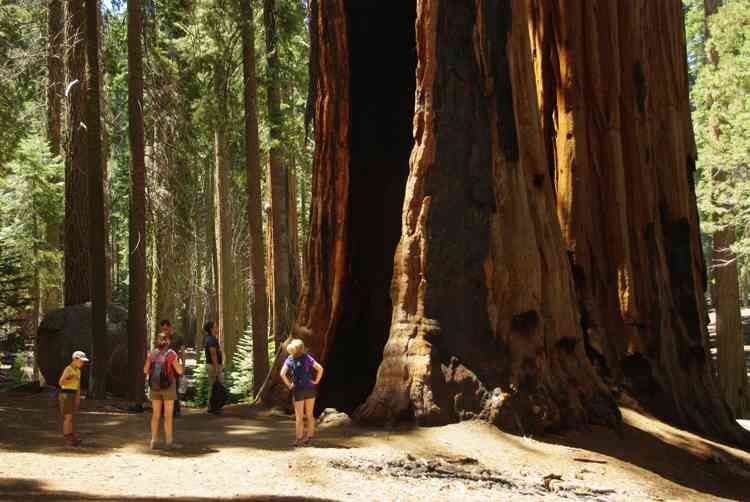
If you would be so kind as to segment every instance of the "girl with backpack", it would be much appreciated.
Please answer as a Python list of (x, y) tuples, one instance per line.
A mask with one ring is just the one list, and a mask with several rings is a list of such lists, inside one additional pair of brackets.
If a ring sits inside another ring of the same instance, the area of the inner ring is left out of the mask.
[[(281, 379), (292, 392), (295, 414), (296, 436), (293, 446), (309, 445), (315, 434), (315, 420), (313, 414), (314, 405), (317, 392), (317, 387), (323, 375), (323, 367), (305, 351), (303, 342), (299, 339), (293, 339), (287, 346), (287, 350), (290, 355), (285, 362), (280, 374)], [(308, 435), (304, 434), (304, 417), (308, 418)], [(290, 374), (292, 378), (288, 379)]]
[(144, 368), (144, 373), (147, 378), (150, 390), (150, 396), (152, 403), (151, 436), (150, 447), (154, 449), (159, 437), (159, 425), (163, 407), (165, 442), (168, 449), (176, 446), (173, 441), (173, 418), (174, 402), (177, 396), (176, 383), (176, 375), (182, 375), (184, 370), (178, 359), (176, 352), (168, 348), (168, 340), (164, 333), (160, 333), (157, 337), (156, 349), (149, 353)]

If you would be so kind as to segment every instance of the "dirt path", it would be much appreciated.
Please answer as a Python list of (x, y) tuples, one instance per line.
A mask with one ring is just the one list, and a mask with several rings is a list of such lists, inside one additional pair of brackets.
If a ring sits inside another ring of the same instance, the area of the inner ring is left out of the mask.
[(601, 429), (538, 439), (512, 437), (482, 423), (466, 423), (437, 428), (383, 431), (346, 426), (323, 428), (314, 447), (292, 449), (293, 423), (288, 417), (261, 415), (246, 407), (229, 407), (223, 417), (213, 417), (192, 409), (177, 421), (177, 439), (184, 447), (176, 452), (147, 449), (149, 414), (135, 415), (119, 412), (117, 403), (95, 405), (85, 402), (79, 418), (80, 429), (91, 445), (83, 449), (66, 449), (61, 445), (54, 393), (33, 395), (0, 395), (0, 500), (44, 501), (133, 501), (162, 499), (196, 501), (221, 499), (254, 500), (384, 500), (576, 500), (599, 501), (682, 500), (750, 500), (750, 454), (717, 445), (634, 412), (623, 409), (627, 424), (621, 438), (611, 431)]

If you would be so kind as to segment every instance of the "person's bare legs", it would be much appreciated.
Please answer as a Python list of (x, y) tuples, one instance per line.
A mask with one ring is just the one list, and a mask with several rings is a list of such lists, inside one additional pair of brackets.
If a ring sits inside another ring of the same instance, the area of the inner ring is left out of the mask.
[(305, 441), (307, 443), (314, 437), (315, 433), (315, 420), (313, 412), (315, 401), (315, 397), (310, 399), (304, 399), (304, 412), (308, 422), (308, 432)]
[(73, 415), (71, 414), (67, 414), (69, 415), (64, 415), (63, 428), (63, 430), (64, 436), (68, 437), (68, 436), (73, 434)]
[(304, 432), (304, 405), (305, 401), (299, 400), (301, 401), (294, 401), (295, 417), (295, 425), (296, 439), (295, 443), (299, 443), (303, 440)]
[(162, 412), (162, 400), (152, 400), (152, 408), (151, 431), (151, 442), (150, 444), (151, 448), (154, 448), (159, 436), (159, 423)]
[(165, 440), (167, 447), (172, 446), (173, 444), (173, 424), (174, 400), (164, 400), (164, 422)]

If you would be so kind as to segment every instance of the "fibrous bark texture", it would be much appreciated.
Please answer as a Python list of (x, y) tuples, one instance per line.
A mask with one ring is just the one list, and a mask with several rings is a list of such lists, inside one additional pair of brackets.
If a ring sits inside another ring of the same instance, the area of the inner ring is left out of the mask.
[[(545, 2), (533, 0), (453, 2), (442, 0), (417, 0), (386, 9), (366, 1), (322, 0), (312, 3), (311, 54), (316, 147), (310, 232), (305, 263), (307, 277), (295, 328), (311, 350), (327, 367), (319, 404), (353, 411), (363, 421), (386, 422), (407, 418), (431, 425), (477, 416), (517, 432), (538, 432), (590, 423), (619, 424), (621, 418), (612, 391), (623, 386), (653, 409), (688, 426), (740, 440), (708, 371), (705, 348), (704, 278), (692, 176), (695, 154), (690, 125), (680, 2)], [(285, 395), (274, 374), (262, 392), (264, 402), (277, 403)], [(373, 36), (387, 21), (388, 38)], [(373, 76), (388, 73), (388, 79), (372, 86)]]
[(269, 123), (269, 138), (271, 142), (269, 153), (269, 178), (271, 197), (273, 248), (272, 260), (273, 266), (273, 283), (271, 283), (273, 319), (272, 330), (276, 342), (282, 342), (289, 334), (294, 314), (297, 290), (294, 274), (295, 267), (293, 262), (292, 243), (290, 232), (288, 202), (288, 169), (283, 159), (280, 144), (282, 140), (282, 119), (280, 85), (280, 64), (278, 52), (277, 8), (275, 0), (264, 0), (264, 18), (267, 71), (267, 100)]
[[(62, 99), (64, 91), (64, 27), (65, 23), (63, 0), (51, 0), (48, 2), (47, 37), (47, 138), (51, 155), (58, 157), (61, 153), (62, 121)], [(40, 302), (41, 313), (46, 314), (49, 310), (60, 307), (62, 288), (58, 284), (41, 291)], [(60, 250), (62, 246), (62, 227), (59, 223), (47, 221), (45, 225), (45, 234), (49, 249)]]
[(71, 0), (66, 3), (66, 40), (68, 47), (65, 60), (68, 120), (66, 129), (68, 134), (65, 165), (64, 264), (64, 304), (68, 306), (84, 303), (91, 299), (91, 260), (89, 247), (90, 237), (89, 232), (90, 224), (87, 167), (86, 134), (85, 116), (87, 95), (84, 7), (84, 0)]
[(392, 291), (393, 321), (374, 390), (357, 414), (364, 420), (388, 420), (411, 414), (421, 423), (439, 423), (479, 415), (512, 430), (535, 431), (587, 422), (616, 423), (620, 416), (614, 402), (586, 358), (574, 303), (573, 285), (553, 207), (542, 136), (539, 130), (525, 1), (462, 3), (426, 1), (417, 3), (417, 109), (414, 124), (415, 141), (404, 206), (401, 239), (396, 253)]
[(735, 437), (737, 430), (720, 399), (711, 375), (707, 353), (706, 315), (704, 299), (706, 283), (693, 181), (696, 152), (691, 127), (681, 1), (655, 2), (639, 1), (604, 4), (532, 1), (532, 33), (540, 107), (540, 122), (546, 129), (547, 152), (552, 152), (551, 170), (555, 176), (557, 212), (575, 279), (587, 352), (609, 382), (621, 383), (659, 415), (700, 430)]
[(105, 399), (106, 379), (109, 354), (106, 319), (107, 291), (107, 270), (105, 244), (106, 240), (104, 206), (104, 171), (102, 150), (101, 101), (99, 50), (99, 4), (97, 0), (85, 0), (87, 75), (88, 91), (86, 113), (87, 170), (88, 176), (90, 229), (88, 246), (91, 258), (91, 290), (92, 312), (93, 354), (93, 370), (90, 376), (90, 388), (95, 399)]
[(144, 401), (144, 377), (141, 365), (145, 358), (147, 336), (146, 319), (147, 291), (146, 282), (146, 209), (145, 174), (145, 141), (143, 100), (144, 94), (143, 69), (142, 22), (142, 5), (140, 0), (130, 0), (128, 4), (128, 124), (130, 153), (131, 191), (129, 205), (129, 250), (128, 254), (129, 278), (128, 366), (129, 394), (130, 399), (139, 405)]
[(233, 235), (232, 231), (230, 163), (227, 125), (228, 109), (227, 102), (228, 96), (226, 67), (223, 61), (215, 63), (214, 81), (217, 105), (217, 112), (214, 137), (215, 171), (215, 230), (217, 257), (217, 266), (218, 317), (221, 339), (226, 358), (230, 361), (239, 340), (240, 330), (236, 318), (236, 307), (233, 294), (234, 261), (232, 251)]
[(261, 176), (258, 123), (256, 66), (255, 59), (255, 37), (253, 5), (251, 0), (242, 0), (243, 21), (242, 28), (243, 52), (244, 99), (245, 109), (245, 156), (246, 166), (247, 220), (250, 255), (249, 266), (251, 290), (249, 294), (253, 350), (253, 390), (256, 394), (268, 371), (268, 299), (266, 291), (266, 277), (264, 269), (263, 215), (260, 196)]

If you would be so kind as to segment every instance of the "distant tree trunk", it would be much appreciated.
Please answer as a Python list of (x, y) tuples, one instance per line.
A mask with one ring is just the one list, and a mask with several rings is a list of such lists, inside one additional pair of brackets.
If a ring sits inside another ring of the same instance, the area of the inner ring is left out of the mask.
[(101, 99), (99, 52), (99, 4), (97, 0), (86, 0), (86, 45), (88, 61), (88, 97), (86, 111), (87, 150), (90, 212), (90, 228), (91, 280), (93, 355), (93, 369), (90, 380), (94, 399), (105, 399), (106, 382), (109, 360), (106, 318), (107, 299), (106, 294), (107, 273), (105, 239), (103, 177), (103, 166), (100, 105)]
[(280, 93), (280, 65), (277, 49), (276, 0), (264, 0), (264, 15), (267, 69), (267, 99), (271, 147), (269, 153), (272, 219), (274, 284), (272, 288), (273, 294), (272, 298), (274, 315), (273, 332), (275, 340), (280, 343), (289, 335), (293, 317), (296, 298), (292, 297), (292, 265), (291, 242), (288, 215), (288, 180), (287, 167), (284, 163), (281, 149), (282, 133), (282, 119)]
[(69, 102), (67, 131), (69, 136), (65, 162), (64, 275), (64, 302), (66, 306), (84, 303), (91, 299), (91, 259), (89, 246), (90, 236), (89, 192), (87, 170), (89, 164), (87, 160), (85, 115), (87, 98), (84, 0), (69, 0), (66, 4), (66, 38), (68, 46), (66, 61), (66, 76)]
[(298, 285), (300, 281), (300, 273), (299, 230), (297, 204), (297, 194), (296, 185), (297, 187), (295, 160), (293, 153), (289, 158), (288, 181), (287, 187), (288, 201), (288, 212), (290, 241), (290, 247), (293, 283), (295, 286), (291, 291), (292, 297), (296, 299), (296, 295), (299, 293), (298, 289)]
[[(102, 164), (103, 215), (104, 226), (105, 258), (105, 299), (107, 304), (111, 303), (112, 299), (112, 287), (111, 264), (113, 258), (110, 254), (110, 246), (108, 246), (110, 229), (109, 226), (109, 208), (111, 204), (108, 187), (108, 177), (109, 139), (104, 114), (107, 109), (104, 88), (105, 82), (104, 71), (105, 67), (102, 63), (104, 56), (102, 36), (100, 35), (98, 43), (99, 73), (99, 107), (101, 114), (100, 124), (101, 128), (100, 135), (100, 141)], [(101, 35), (104, 25), (102, 9), (102, 0), (97, 0), (98, 6), (98, 30)]]
[[(273, 299), (275, 294), (274, 289), (275, 284), (274, 277), (274, 261), (272, 211), (269, 203), (264, 207), (264, 215), (266, 223), (265, 227), (266, 255), (266, 285), (267, 298)], [(268, 301), (268, 309), (269, 329), (266, 334), (267, 344), (270, 337), (273, 338), (274, 315), (274, 301)], [(267, 178), (270, 179), (270, 169)], [(270, 185), (268, 185), (269, 191), (270, 193)], [(270, 194), (268, 198), (270, 201)]]
[(63, 52), (65, 22), (63, 0), (49, 0), (48, 4), (47, 31), (48, 42), (47, 51), (47, 70), (48, 74), (47, 87), (47, 137), (51, 155), (56, 156), (61, 154), (61, 125), (62, 103), (61, 98), (64, 91), (64, 50)]
[(177, 271), (178, 259), (175, 247), (175, 204), (174, 195), (176, 188), (172, 182), (174, 175), (172, 171), (173, 156), (168, 153), (170, 139), (176, 136), (175, 131), (166, 124), (155, 124), (155, 135), (158, 139), (154, 148), (155, 156), (154, 163), (159, 174), (157, 183), (159, 196), (155, 204), (155, 258), (156, 262), (155, 301), (155, 316), (153, 320), (156, 328), (163, 318), (174, 322), (176, 313)]
[(217, 272), (218, 310), (218, 319), (226, 360), (230, 362), (239, 338), (238, 328), (235, 321), (236, 317), (233, 292), (234, 270), (232, 250), (232, 222), (229, 149), (227, 131), (228, 108), (227, 103), (227, 76), (223, 61), (217, 61), (214, 66), (214, 74), (215, 96), (218, 104), (215, 128), (214, 151), (215, 155), (215, 229), (218, 268)]
[[(62, 98), (64, 91), (64, 56), (65, 18), (62, 0), (50, 0), (48, 6), (48, 26), (47, 69), (48, 73), (47, 90), (47, 137), (51, 155), (56, 157), (61, 155), (62, 113)], [(42, 314), (60, 306), (62, 289), (59, 285), (55, 285), (42, 292), (41, 305)], [(58, 223), (46, 222), (46, 242), (50, 249), (57, 250), (61, 248), (61, 228)]]
[(131, 185), (129, 220), (129, 309), (128, 336), (128, 377), (131, 384), (129, 397), (136, 405), (141, 405), (145, 399), (144, 392), (145, 378), (141, 367), (146, 358), (147, 331), (146, 308), (147, 303), (146, 264), (146, 242), (145, 143), (143, 97), (144, 93), (142, 36), (143, 30), (141, 0), (129, 0), (128, 7), (128, 103)]
[(298, 176), (299, 186), (300, 207), (302, 212), (300, 237), (302, 244), (300, 248), (300, 258), (299, 283), (300, 291), (304, 288), (304, 284), (306, 280), (305, 274), (306, 248), (309, 221), (308, 220), (308, 213), (306, 199), (306, 188), (303, 182), (305, 178), (306, 174), (301, 175), (303, 176)]
[[(508, 430), (531, 433), (594, 423), (618, 426), (621, 415), (605, 380), (626, 383), (648, 407), (685, 425), (741, 442), (749, 439), (727, 415), (709, 372), (705, 346), (704, 280), (692, 172), (695, 153), (690, 127), (681, 4), (680, 0), (616, 2), (597, 7), (583, 3), (513, 0), (509, 2), (418, 0), (383, 9), (372, 3), (333, 0), (311, 3), (311, 70), (314, 86), (315, 153), (310, 235), (306, 256), (307, 278), (295, 324), (309, 348), (327, 366), (318, 404), (354, 412), (363, 421), (386, 422), (408, 418), (427, 425), (480, 416)], [(267, 404), (284, 404), (288, 396), (275, 374), (284, 357), (280, 354), (260, 397)], [(373, 41), (373, 28), (387, 24), (388, 36)], [(352, 360), (351, 354), (373, 354), (372, 361)]]
[(247, 175), (247, 214), (250, 261), (249, 265), (251, 290), (249, 295), (250, 301), (250, 313), (252, 321), (253, 367), (253, 394), (257, 393), (269, 369), (267, 332), (268, 326), (268, 299), (266, 289), (266, 279), (264, 265), (263, 213), (261, 205), (261, 175), (258, 124), (257, 98), (257, 84), (255, 62), (255, 37), (254, 16), (252, 0), (242, 0), (242, 20), (245, 120), (245, 156)]
[[(731, 248), (736, 239), (736, 230), (734, 225), (728, 224), (713, 234), (711, 259), (713, 276), (715, 281), (712, 290), (712, 300), (716, 313), (716, 332), (718, 359), (717, 364), (719, 383), (725, 399), (736, 417), (741, 418), (750, 413), (750, 398), (744, 349), (744, 340), (741, 313), (737, 257)], [(720, 4), (720, 0), (704, 0), (704, 32), (706, 42), (711, 38), (709, 17), (716, 13)], [(716, 50), (708, 50), (706, 55), (708, 64), (716, 66), (720, 63)], [(712, 123), (709, 132), (717, 141), (722, 132), (718, 123)], [(713, 174), (714, 179), (718, 185), (726, 181), (726, 171), (720, 170)]]
[[(32, 382), (41, 383), (42, 376), (40, 371), (38, 362), (39, 358), (38, 345), (38, 328), (41, 316), (41, 299), (42, 293), (40, 283), (40, 273), (38, 267), (34, 270), (33, 278), (32, 293), (32, 312), (30, 322), (30, 331), (34, 338), (34, 356), (32, 378)], [(39, 237), (40, 227), (36, 209), (35, 207), (33, 217), (33, 233), (36, 239)], [(35, 244), (33, 250), (34, 255), (33, 258), (35, 263), (39, 263), (39, 245)]]

